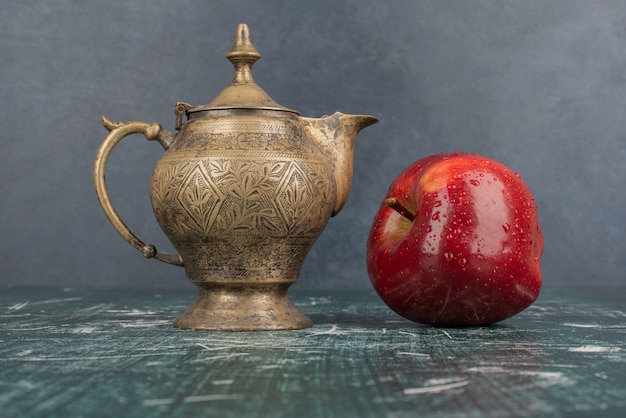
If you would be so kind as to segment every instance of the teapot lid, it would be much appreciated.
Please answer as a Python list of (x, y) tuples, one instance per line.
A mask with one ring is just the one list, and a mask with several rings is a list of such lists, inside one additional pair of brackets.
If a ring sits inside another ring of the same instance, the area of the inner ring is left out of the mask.
[(261, 56), (251, 41), (250, 33), (247, 23), (238, 25), (235, 41), (233, 46), (226, 56), (231, 62), (235, 70), (234, 78), (230, 85), (223, 89), (217, 97), (207, 105), (187, 108), (187, 113), (210, 110), (227, 109), (252, 109), (285, 111), (300, 114), (296, 111), (282, 106), (277, 103), (260, 87), (254, 81), (252, 75), (252, 66)]

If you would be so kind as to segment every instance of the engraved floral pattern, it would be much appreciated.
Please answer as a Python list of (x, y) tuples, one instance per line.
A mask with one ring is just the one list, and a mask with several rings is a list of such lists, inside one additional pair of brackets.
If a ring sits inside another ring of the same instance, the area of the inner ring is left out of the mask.
[(196, 283), (249, 281), (278, 283), (295, 281), (308, 250), (324, 228), (331, 214), (335, 198), (335, 185), (329, 162), (316, 145), (308, 140), (301, 126), (297, 123), (283, 119), (278, 123), (241, 118), (210, 121), (199, 120), (186, 123), (180, 131), (181, 140), (174, 142), (155, 168), (152, 182), (151, 195), (154, 211), (160, 225), (183, 259), (188, 279)]
[(236, 163), (226, 160), (210, 162), (217, 180), (221, 182), (221, 186), (227, 190), (230, 201), (228, 207), (221, 216), (217, 217), (217, 229), (224, 231), (239, 231), (263, 229), (263, 228), (275, 231), (279, 228), (274, 219), (276, 215), (275, 209), (269, 202), (268, 197), (279, 178), (285, 162), (268, 162), (258, 163), (247, 161)]
[(163, 227), (171, 230), (177, 235), (200, 233), (205, 236), (212, 235), (236, 235), (243, 234), (284, 236), (292, 234), (318, 234), (329, 216), (328, 211), (331, 201), (332, 191), (330, 183), (320, 172), (329, 177), (328, 169), (320, 162), (309, 161), (305, 163), (292, 159), (205, 158), (194, 161), (194, 166), (183, 169), (172, 160), (157, 167), (154, 178), (160, 178), (159, 182), (153, 181), (153, 204), (156, 215)]

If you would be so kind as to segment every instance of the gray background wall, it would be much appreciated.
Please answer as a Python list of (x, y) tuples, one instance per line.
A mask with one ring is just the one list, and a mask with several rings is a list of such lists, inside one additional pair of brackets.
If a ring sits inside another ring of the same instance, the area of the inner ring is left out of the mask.
[[(423, 156), (444, 151), (472, 151), (500, 160), (521, 174), (537, 198), (546, 244), (543, 265), (545, 286), (626, 285), (625, 194), (626, 158), (626, 1), (578, 0), (375, 1), (371, 0), (333, 1), (75, 1), (49, 0), (3, 2), (0, 12), (0, 180), (0, 285), (28, 285), (162, 287), (187, 286), (182, 269), (145, 259), (113, 231), (97, 203), (92, 183), (92, 166), (96, 150), (106, 133), (99, 120), (102, 113), (115, 120), (158, 121), (173, 131), (173, 104), (180, 100), (197, 105), (208, 103), (231, 80), (232, 68), (224, 56), (232, 44), (237, 23), (246, 22), (263, 57), (255, 66), (255, 79), (278, 102), (311, 117), (335, 112), (375, 114), (382, 122), (361, 132), (357, 141), (353, 189), (343, 212), (331, 221), (307, 259), (298, 288), (354, 288), (370, 286), (364, 262), (365, 244), (371, 220), (390, 182), (406, 165)], [(139, 236), (163, 250), (171, 249), (153, 217), (149, 203), (148, 183), (152, 168), (163, 151), (139, 136), (123, 141), (112, 155), (107, 177), (113, 200), (123, 218)]]

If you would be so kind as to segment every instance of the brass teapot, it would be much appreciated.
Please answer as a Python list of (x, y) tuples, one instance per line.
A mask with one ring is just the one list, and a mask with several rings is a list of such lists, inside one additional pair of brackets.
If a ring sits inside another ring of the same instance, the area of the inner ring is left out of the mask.
[[(306, 255), (326, 225), (329, 217), (337, 214), (345, 203), (351, 184), (354, 141), (358, 131), (378, 121), (374, 116), (335, 114), (318, 118), (301, 117), (298, 112), (277, 104), (253, 80), (251, 68), (260, 55), (251, 41), (248, 26), (242, 23), (238, 28), (234, 45), (226, 55), (234, 67), (234, 79), (210, 104), (196, 107), (180, 102), (175, 105), (176, 133), (163, 129), (160, 124), (135, 121), (120, 123), (102, 117), (102, 123), (109, 131), (97, 154), (94, 171), (96, 192), (105, 214), (117, 231), (146, 257), (185, 267), (186, 277), (199, 288), (199, 298), (173, 324), (178, 328), (233, 331), (295, 329), (310, 327), (312, 323), (287, 297), (287, 288), (297, 280)], [(178, 254), (160, 254), (154, 246), (143, 242), (128, 229), (112, 205), (105, 182), (106, 165), (112, 149), (125, 137), (137, 133), (160, 143), (165, 150), (152, 175), (150, 193), (154, 214)]]

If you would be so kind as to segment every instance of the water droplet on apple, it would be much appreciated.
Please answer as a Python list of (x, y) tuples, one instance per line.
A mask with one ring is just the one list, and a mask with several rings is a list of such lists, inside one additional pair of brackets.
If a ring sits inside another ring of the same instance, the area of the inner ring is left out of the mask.
[(454, 257), (454, 255), (450, 252), (445, 252), (444, 255), (444, 259), (445, 257), (446, 261), (451, 261)]
[(461, 267), (464, 268), (467, 263), (467, 259), (463, 257), (464, 258), (459, 259), (458, 262)]
[(439, 219), (440, 215), (440, 212), (438, 211), (436, 212), (432, 215), (431, 219), (435, 221)]
[(505, 233), (508, 233), (509, 232), (511, 228), (509, 224), (507, 223), (506, 223), (502, 225), (502, 227)]
[(481, 183), (477, 180), (473, 179), (469, 181), (471, 185), (472, 184), (474, 186), (479, 186), (480, 184)]
[(460, 230), (462, 229), (456, 228), (453, 230), (453, 234), (456, 235), (460, 235), (462, 231)]
[(441, 200), (438, 200), (434, 202), (434, 207), (438, 207), (442, 205), (442, 204)]
[(426, 230), (427, 233), (430, 233), (432, 231), (432, 227), (433, 226), (429, 225)]

